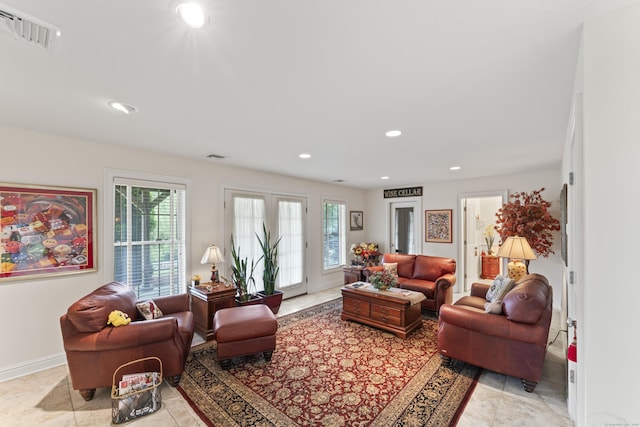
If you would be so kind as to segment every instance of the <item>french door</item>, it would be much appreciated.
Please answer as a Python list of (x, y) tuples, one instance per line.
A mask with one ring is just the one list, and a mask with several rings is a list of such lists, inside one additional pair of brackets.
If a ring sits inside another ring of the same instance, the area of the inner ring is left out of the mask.
[[(225, 193), (225, 257), (226, 261), (224, 271), (230, 278), (231, 274), (231, 236), (241, 259), (247, 257), (250, 265), (252, 260), (257, 261), (262, 255), (256, 234), (262, 237), (264, 223), (271, 234), (272, 242), (281, 238), (278, 248), (278, 261), (279, 271), (276, 288), (284, 293), (285, 298), (307, 293), (305, 261), (306, 257), (306, 198), (292, 196), (227, 189)], [(256, 265), (254, 275), (257, 291), (264, 290), (262, 276), (263, 264), (261, 260)]]

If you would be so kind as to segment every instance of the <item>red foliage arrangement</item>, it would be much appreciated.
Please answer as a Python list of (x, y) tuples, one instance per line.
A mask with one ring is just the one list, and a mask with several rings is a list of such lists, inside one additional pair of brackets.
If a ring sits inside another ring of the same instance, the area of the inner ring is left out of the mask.
[(553, 237), (552, 232), (560, 230), (560, 222), (547, 211), (551, 204), (540, 196), (545, 187), (530, 193), (522, 192), (513, 194), (509, 197), (514, 200), (504, 204), (497, 212), (496, 230), (504, 243), (508, 236), (518, 236), (525, 237), (532, 248), (538, 256), (547, 257), (555, 252), (551, 249)]

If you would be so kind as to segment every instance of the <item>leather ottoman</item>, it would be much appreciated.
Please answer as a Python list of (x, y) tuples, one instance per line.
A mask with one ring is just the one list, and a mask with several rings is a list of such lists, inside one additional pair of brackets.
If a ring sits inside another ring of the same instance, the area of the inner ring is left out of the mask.
[(213, 330), (214, 338), (217, 342), (217, 358), (223, 369), (228, 369), (232, 358), (259, 353), (263, 352), (266, 362), (270, 361), (276, 345), (277, 320), (268, 306), (259, 304), (222, 309), (217, 311), (213, 318)]

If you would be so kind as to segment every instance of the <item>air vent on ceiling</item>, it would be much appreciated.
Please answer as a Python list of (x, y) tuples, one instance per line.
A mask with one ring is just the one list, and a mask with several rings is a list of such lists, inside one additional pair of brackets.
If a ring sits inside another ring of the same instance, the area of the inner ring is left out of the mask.
[(209, 154), (205, 157), (210, 158), (223, 159), (227, 158), (227, 156), (215, 154)]
[(51, 50), (56, 40), (61, 34), (60, 28), (50, 23), (34, 17), (5, 5), (0, 4), (0, 33), (7, 33), (12, 36), (29, 42), (43, 48)]

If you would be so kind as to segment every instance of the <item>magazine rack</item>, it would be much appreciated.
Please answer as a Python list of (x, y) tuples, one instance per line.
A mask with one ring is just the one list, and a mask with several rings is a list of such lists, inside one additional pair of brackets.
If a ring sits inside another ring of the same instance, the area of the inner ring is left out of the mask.
[[(113, 375), (112, 390), (111, 394), (112, 402), (112, 422), (115, 424), (123, 423), (145, 415), (153, 413), (160, 409), (161, 405), (161, 396), (160, 387), (162, 383), (162, 361), (157, 357), (146, 357), (123, 364), (116, 369)], [(155, 373), (158, 377), (151, 385), (138, 390), (134, 390), (120, 395), (119, 388), (118, 374), (125, 367), (135, 364), (141, 364), (152, 359), (158, 362), (159, 371)]]

